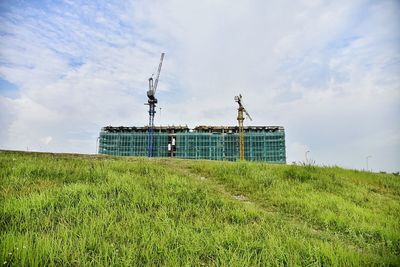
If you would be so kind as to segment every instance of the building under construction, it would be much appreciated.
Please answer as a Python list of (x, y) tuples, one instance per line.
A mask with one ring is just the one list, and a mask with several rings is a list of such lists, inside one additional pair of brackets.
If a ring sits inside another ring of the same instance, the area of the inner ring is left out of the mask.
[(249, 120), (253, 119), (243, 105), (242, 95), (235, 96), (235, 100), (238, 104), (238, 126), (200, 126), (190, 129), (186, 126), (178, 126), (158, 127), (154, 126), (155, 108), (157, 103), (156, 92), (165, 53), (161, 53), (160, 61), (156, 72), (148, 79), (149, 85), (147, 92), (149, 111), (149, 125), (145, 127), (105, 127), (101, 129), (99, 140), (99, 154), (121, 156), (175, 157), (187, 159), (234, 160), (261, 161), (279, 163), (286, 163), (284, 127), (279, 126), (252, 126), (244, 127), (245, 113)]
[[(191, 130), (186, 126), (155, 126), (152, 135), (152, 149), (151, 154), (155, 157), (173, 157), (187, 159), (202, 159), (235, 161), (240, 159), (240, 132), (238, 126), (198, 126)], [(276, 163), (286, 163), (285, 142), (285, 135), (284, 128), (280, 126), (244, 126), (244, 159), (250, 161), (260, 161)], [(147, 156), (149, 145), (149, 127), (113, 127), (109, 126), (101, 129), (99, 141), (99, 153), (103, 154), (121, 156)]]

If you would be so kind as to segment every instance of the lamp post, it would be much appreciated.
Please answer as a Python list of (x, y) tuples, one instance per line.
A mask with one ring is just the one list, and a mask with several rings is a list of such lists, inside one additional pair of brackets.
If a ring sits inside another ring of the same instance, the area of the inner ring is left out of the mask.
[(311, 151), (307, 151), (306, 150), (305, 155), (306, 164), (308, 164), (308, 159), (307, 154)]
[(99, 150), (98, 152), (98, 147), (99, 137), (97, 137), (96, 140), (96, 150), (95, 154), (98, 154)]
[(369, 158), (373, 157), (370, 155), (369, 154), (366, 158), (366, 168), (368, 172), (369, 170)]
[(161, 115), (162, 107), (159, 107), (159, 119), (160, 127), (162, 125), (161, 122)]

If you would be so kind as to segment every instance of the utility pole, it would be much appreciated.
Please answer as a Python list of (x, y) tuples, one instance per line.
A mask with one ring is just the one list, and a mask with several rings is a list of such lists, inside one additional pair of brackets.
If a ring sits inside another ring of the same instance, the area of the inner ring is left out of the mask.
[(161, 120), (161, 113), (162, 109), (163, 108), (159, 107), (159, 125), (161, 126), (162, 125)]
[(98, 147), (99, 138), (101, 137), (97, 137), (96, 140), (96, 150), (95, 154), (98, 154), (99, 150), (99, 145)]
[(310, 151), (309, 150), (305, 152), (305, 160), (306, 162), (304, 163), (308, 164), (309, 163), (308, 158), (307, 156)]
[(369, 170), (369, 158), (373, 157), (370, 155), (366, 157), (366, 168), (368, 172)]

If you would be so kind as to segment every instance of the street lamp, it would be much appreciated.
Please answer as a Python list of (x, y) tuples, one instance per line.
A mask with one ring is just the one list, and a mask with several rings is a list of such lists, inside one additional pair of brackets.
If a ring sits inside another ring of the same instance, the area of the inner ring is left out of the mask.
[(96, 140), (96, 150), (95, 154), (98, 154), (99, 151), (98, 146), (99, 138), (101, 137), (97, 137)]
[(307, 151), (306, 150), (305, 155), (306, 164), (308, 164), (308, 159), (307, 154), (311, 151)]
[(366, 157), (366, 168), (368, 172), (369, 170), (369, 158), (373, 157), (370, 155)]

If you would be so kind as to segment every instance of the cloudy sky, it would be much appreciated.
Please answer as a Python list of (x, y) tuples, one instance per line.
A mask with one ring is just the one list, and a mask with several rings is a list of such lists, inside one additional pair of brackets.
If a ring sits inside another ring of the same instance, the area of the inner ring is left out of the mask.
[(319, 164), (336, 165), (359, 169), (365, 168), (367, 155), (371, 155), (370, 166), (373, 170), (400, 171), (400, 1), (322, 1), (315, 0), (293, 1), (233, 1), (229, 0), (187, 1), (162, 0), (146, 1), (12, 0), (1, 0), (0, 5), (0, 149), (61, 152), (95, 153), (97, 137), (102, 126), (144, 126), (148, 119), (146, 100), (147, 79), (156, 70), (161, 52), (166, 52), (158, 90), (159, 107), (156, 116), (156, 124), (171, 125), (236, 125), (236, 104), (233, 97), (240, 92), (253, 121), (245, 120), (246, 125), (280, 125), (285, 126), (288, 162), (304, 161), (305, 152)]

